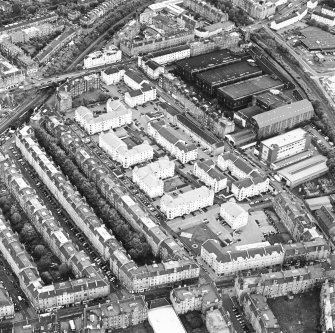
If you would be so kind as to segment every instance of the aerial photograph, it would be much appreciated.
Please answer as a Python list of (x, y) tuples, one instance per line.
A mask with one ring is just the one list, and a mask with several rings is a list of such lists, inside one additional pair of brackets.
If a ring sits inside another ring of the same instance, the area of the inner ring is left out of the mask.
[(0, 0), (0, 333), (335, 333), (335, 0)]

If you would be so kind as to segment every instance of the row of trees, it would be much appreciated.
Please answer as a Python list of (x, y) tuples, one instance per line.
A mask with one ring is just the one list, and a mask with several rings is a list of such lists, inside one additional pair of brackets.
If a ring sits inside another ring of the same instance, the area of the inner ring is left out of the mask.
[(59, 263), (58, 259), (51, 253), (31, 223), (23, 217), (18, 208), (9, 195), (0, 198), (0, 207), (6, 219), (10, 222), (12, 230), (18, 234), (20, 242), (24, 245), (27, 251), (32, 257), (36, 264), (41, 277), (46, 284), (50, 284), (51, 282), (59, 280), (59, 279), (68, 280), (71, 273), (67, 265), (63, 264), (56, 265), (55, 267), (51, 268), (52, 263)]
[(317, 27), (323, 30), (328, 32), (330, 31), (330, 27), (326, 24), (320, 23), (315, 20), (316, 19), (311, 19), (306, 22), (306, 23), (311, 26)]
[(150, 263), (155, 259), (152, 254), (149, 244), (147, 243), (144, 235), (134, 230), (100, 194), (94, 182), (90, 182), (80, 171), (76, 165), (73, 156), (67, 156), (63, 149), (58, 145), (58, 141), (50, 135), (42, 128), (37, 128), (35, 131), (36, 137), (39, 143), (44, 147), (46, 151), (54, 160), (56, 164), (60, 166), (64, 174), (67, 175), (72, 184), (76, 186), (77, 190), (85, 197), (87, 202), (93, 209), (95, 213), (112, 232), (123, 245), (131, 257), (140, 264)]
[(238, 26), (244, 26), (248, 25), (252, 23), (247, 14), (240, 8), (236, 8), (238, 7), (234, 6), (231, 0), (210, 0), (209, 2), (224, 12), (228, 13), (229, 19), (229, 20), (233, 22)]
[[(62, 55), (57, 63), (49, 66), (45, 72), (45, 76), (51, 76), (60, 73), (64, 72), (73, 61), (77, 57), (94, 42), (96, 41), (99, 36), (109, 29), (109, 33), (106, 35), (106, 39), (110, 38), (115, 32), (117, 27), (112, 28), (111, 30), (110, 27), (115, 25), (122, 20), (133, 11), (147, 3), (151, 2), (151, 0), (145, 0), (144, 2), (140, 0), (134, 0), (125, 2), (120, 6), (114, 10), (110, 12), (107, 16), (99, 21), (100, 24), (96, 26), (93, 30), (89, 31), (83, 31), (81, 35), (75, 43), (69, 47), (65, 54)], [(121, 21), (118, 26), (122, 25)]]

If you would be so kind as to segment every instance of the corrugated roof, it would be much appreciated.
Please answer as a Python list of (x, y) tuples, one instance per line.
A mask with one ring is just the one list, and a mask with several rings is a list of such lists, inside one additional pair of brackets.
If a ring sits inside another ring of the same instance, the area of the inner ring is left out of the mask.
[(273, 124), (277, 122), (283, 121), (290, 118), (314, 111), (312, 104), (306, 99), (299, 101), (286, 105), (280, 107), (260, 114), (258, 114), (252, 117), (257, 124), (259, 128), (262, 128)]

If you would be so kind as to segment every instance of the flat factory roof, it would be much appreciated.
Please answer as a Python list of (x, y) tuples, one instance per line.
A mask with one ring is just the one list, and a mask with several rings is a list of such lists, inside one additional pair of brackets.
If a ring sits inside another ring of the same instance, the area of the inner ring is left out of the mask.
[(170, 306), (165, 306), (152, 309), (148, 310), (148, 319), (151, 326), (155, 332), (160, 333), (171, 333), (169, 332), (178, 333), (187, 333), (174, 310), (172, 306), (168, 305)]
[(295, 116), (299, 116), (306, 113), (314, 111), (313, 105), (306, 99), (294, 102), (274, 109), (257, 115), (252, 117), (257, 124), (259, 128), (263, 128), (272, 124), (289, 119)]
[(279, 147), (285, 146), (300, 140), (304, 138), (305, 137), (307, 132), (301, 128), (298, 128), (291, 131), (282, 134), (262, 141), (263, 146), (271, 147), (272, 145), (276, 145)]
[(316, 155), (312, 157), (290, 166), (279, 171), (278, 172), (279, 175), (291, 181), (292, 182), (299, 181), (299, 179), (303, 179), (309, 175), (313, 178), (317, 175), (322, 173), (328, 170), (328, 168), (326, 165), (327, 157), (320, 155)]
[(262, 73), (262, 71), (259, 67), (255, 66), (251, 66), (247, 61), (242, 61), (237, 63), (225, 65), (221, 67), (214, 69), (208, 70), (204, 72), (197, 74), (197, 78), (203, 81), (207, 82), (211, 84), (216, 84), (223, 83), (230, 80), (245, 76), (250, 74), (254, 74), (259, 73), (260, 76)]
[(307, 29), (302, 31), (302, 35), (306, 37), (301, 39), (301, 43), (308, 49), (311, 51), (316, 50), (331, 50), (335, 49), (335, 36), (327, 32), (325, 32), (320, 29)]
[(196, 71), (207, 68), (214, 67), (220, 64), (228, 63), (230, 62), (237, 61), (242, 58), (231, 54), (230, 50), (221, 50), (197, 56), (186, 59), (181, 60), (176, 62), (176, 65), (190, 71)]
[(233, 99), (238, 99), (242, 98), (263, 92), (270, 89), (277, 88), (283, 86), (283, 84), (280, 80), (272, 78), (270, 75), (264, 75), (259, 77), (258, 77), (247, 80), (219, 88), (218, 91), (220, 91), (226, 95), (231, 97)]

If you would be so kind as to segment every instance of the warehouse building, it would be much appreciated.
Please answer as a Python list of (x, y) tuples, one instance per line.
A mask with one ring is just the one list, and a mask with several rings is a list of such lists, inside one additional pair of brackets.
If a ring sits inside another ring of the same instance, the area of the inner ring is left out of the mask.
[(309, 180), (313, 179), (322, 175), (328, 172), (328, 167), (326, 163), (327, 161), (327, 157), (320, 155), (316, 155), (312, 157), (290, 166), (279, 171), (278, 172), (279, 177), (286, 182), (286, 185), (292, 188), (297, 186)]
[(252, 101), (252, 97), (259, 94), (270, 90), (271, 89), (279, 89), (284, 87), (284, 83), (277, 79), (272, 78), (270, 75), (264, 75), (258, 77), (249, 79), (242, 82), (231, 84), (227, 86), (222, 87), (217, 90), (217, 97), (220, 103), (233, 110), (236, 110), (244, 108)]
[(291, 131), (275, 137), (265, 140), (260, 143), (259, 155), (259, 159), (264, 162), (271, 166), (272, 168), (276, 168), (276, 162), (281, 161), (285, 161), (288, 163), (280, 163), (280, 166), (283, 167), (287, 165), (299, 161), (290, 159), (292, 156), (299, 157), (299, 156), (304, 157), (300, 154), (309, 150), (311, 145), (311, 135), (301, 128), (296, 129)]
[(245, 128), (245, 127), (250, 126), (250, 121), (252, 117), (265, 111), (257, 105), (254, 105), (234, 112), (234, 122), (238, 125)]
[(216, 51), (202, 55), (197, 56), (186, 59), (181, 60), (176, 63), (177, 70), (184, 79), (188, 81), (192, 81), (195, 79), (195, 75), (201, 72), (212, 69), (220, 67), (224, 65), (236, 63), (243, 61), (241, 57), (233, 54), (228, 50), (224, 50)]
[(148, 312), (148, 320), (154, 332), (155, 333), (166, 333), (170, 332), (179, 333), (187, 333), (179, 318), (171, 305), (166, 305), (168, 306), (163, 306), (150, 309)]
[(279, 133), (284, 130), (292, 128), (297, 125), (304, 121), (308, 120), (312, 118), (314, 114), (314, 110), (312, 104), (306, 99), (305, 99), (265, 112), (252, 117), (252, 122), (257, 133), (259, 139), (268, 137), (275, 134)]
[(292, 99), (281, 92), (282, 91), (276, 90), (271, 90), (260, 94), (256, 96), (256, 105), (267, 111), (287, 104), (292, 103)]
[(311, 52), (315, 51), (323, 53), (324, 52), (333, 52), (335, 49), (335, 36), (327, 32), (320, 30), (322, 29), (315, 30), (305, 29), (307, 30), (302, 30), (302, 34), (305, 38), (300, 39), (301, 43), (307, 50)]
[(198, 87), (211, 96), (216, 95), (217, 89), (220, 87), (224, 86), (262, 75), (262, 70), (257, 66), (253, 66), (247, 61), (241, 61), (241, 62), (230, 64), (219, 68), (213, 69), (206, 71), (200, 73), (195, 76), (196, 84)]

